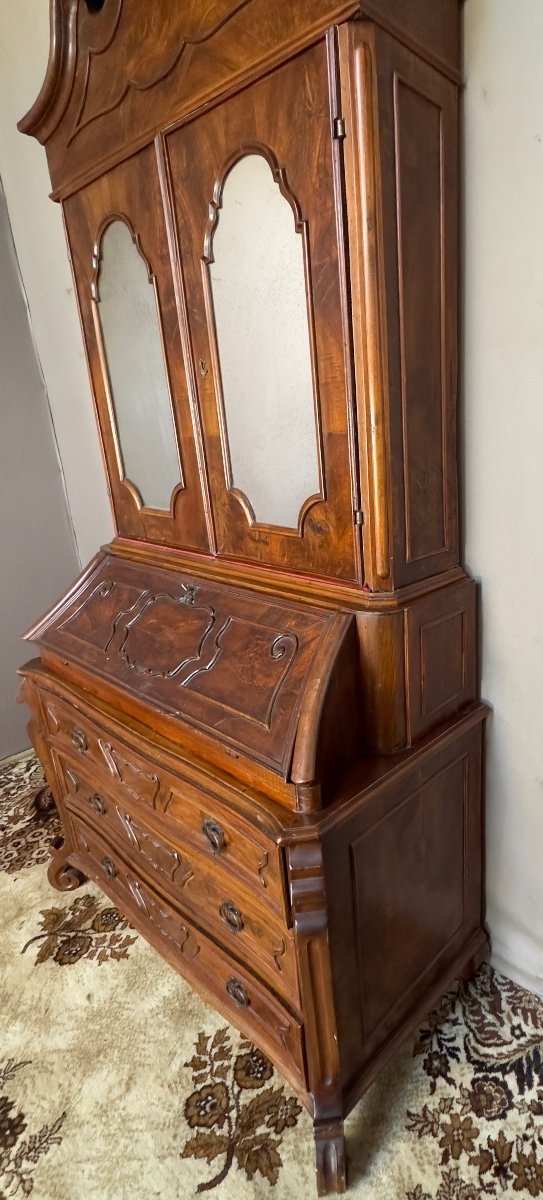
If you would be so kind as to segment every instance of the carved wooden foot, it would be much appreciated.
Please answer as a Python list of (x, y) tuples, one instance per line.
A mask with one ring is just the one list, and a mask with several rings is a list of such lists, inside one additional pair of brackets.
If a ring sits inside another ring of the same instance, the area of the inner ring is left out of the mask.
[(55, 838), (51, 845), (51, 862), (48, 869), (48, 880), (53, 887), (60, 891), (73, 891), (86, 881), (86, 877), (76, 868), (67, 861), (66, 842), (61, 838)]
[(38, 817), (41, 821), (46, 821), (57, 811), (54, 799), (48, 785), (39, 789), (34, 797), (33, 803)]
[(482, 964), (483, 962), (487, 961), (490, 956), (490, 941), (486, 935), (480, 946), (467, 962), (459, 974), (459, 978), (464, 982), (468, 982)]
[(319, 1196), (342, 1193), (346, 1190), (346, 1164), (343, 1120), (332, 1124), (324, 1124), (314, 1123), (314, 1132), (316, 1156), (317, 1191)]

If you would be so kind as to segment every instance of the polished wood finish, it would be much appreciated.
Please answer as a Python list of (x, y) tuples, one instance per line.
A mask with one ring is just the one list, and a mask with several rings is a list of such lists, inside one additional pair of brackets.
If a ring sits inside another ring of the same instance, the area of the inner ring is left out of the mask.
[[(153, 146), (146, 148), (66, 201), (64, 208), (64, 217), (83, 332), (88, 358), (114, 513), (118, 530), (126, 536), (204, 551), (213, 543), (212, 524), (206, 519), (207, 495), (205, 478), (200, 471), (202, 454), (199, 416), (190, 379), (186, 374), (166, 222), (163, 211), (159, 172)], [(97, 314), (101, 238), (112, 219), (121, 219), (128, 227), (150, 276), (155, 282), (164, 356), (177, 432), (181, 478), (171, 497), (171, 512), (162, 512), (144, 507), (132, 484), (121, 478), (106, 361)]]
[(364, 442), (361, 501), (368, 518), (364, 549), (366, 579), (374, 591), (397, 588), (453, 566), (459, 561), (456, 465), (456, 364), (457, 88), (373, 26), (352, 23), (340, 29), (343, 99), (350, 136), (345, 141), (353, 311), (353, 329), (359, 400), (359, 423)]
[[(53, 0), (50, 62), (42, 93), (20, 127), (45, 144), (56, 198), (61, 201), (117, 532), (53, 609), (27, 632), (41, 654), (24, 668), (21, 696), (32, 712), (29, 731), (58, 805), (65, 837), (53, 845), (48, 878), (62, 891), (93, 878), (168, 961), (212, 1004), (270, 1056), (313, 1115), (318, 1194), (344, 1192), (347, 1182), (343, 1120), (392, 1052), (455, 977), (477, 967), (489, 945), (483, 922), (481, 759), (485, 709), (477, 700), (476, 587), (460, 565), (456, 460), (457, 148), (459, 5), (455, 0), (293, 0), (284, 7), (267, 0), (105, 1), (98, 10), (84, 0)], [(226, 417), (209, 272), (226, 177), (246, 152), (262, 155), (302, 238), (320, 484), (291, 529), (260, 523), (230, 475)], [(122, 471), (98, 312), (102, 238), (111, 220), (126, 224), (154, 290), (182, 472), (167, 511), (146, 508)]]
[[(187, 292), (195, 361), (209, 364), (209, 371), (199, 373), (199, 393), (219, 553), (225, 556), (269, 563), (290, 570), (356, 581), (361, 571), (359, 529), (354, 522), (348, 403), (338, 404), (338, 382), (344, 380), (349, 366), (344, 354), (336, 224), (331, 140), (321, 136), (331, 120), (326, 49), (323, 41), (288, 64), (165, 138), (172, 181), (184, 181), (174, 190), (176, 219)], [(298, 530), (283, 530), (248, 520), (248, 498), (240, 495), (225, 476), (221, 381), (207, 262), (213, 260), (213, 234), (228, 170), (244, 151), (263, 154), (293, 211), (293, 220), (304, 235), (321, 480), (320, 496), (309, 498), (300, 514)], [(206, 248), (203, 268), (202, 245)]]
[(181, 6), (172, 6), (169, 0), (155, 0), (150, 18), (148, 7), (109, 0), (102, 11), (94, 14), (83, 0), (51, 0), (51, 53), (42, 90), (31, 110), (19, 123), (20, 130), (37, 138), (46, 146), (52, 182), (56, 190), (76, 190), (83, 180), (125, 157), (127, 147), (133, 149), (151, 140), (157, 130), (211, 104), (215, 96), (238, 90), (247, 82), (317, 39), (327, 28), (357, 14), (371, 16), (422, 55), (458, 79), (459, 67), (459, 0), (362, 0), (291, 0), (286, 7), (272, 6), (268, 0), (211, 0), (203, 13), (199, 0), (189, 0)]
[[(183, 745), (229, 769), (235, 760), (237, 775), (250, 783), (256, 772), (268, 789), (293, 807), (319, 807), (337, 781), (338, 771), (347, 769), (358, 753), (361, 719), (356, 665), (357, 651), (353, 615), (311, 608), (231, 589), (160, 570), (149, 571), (107, 555), (94, 562), (56, 609), (28, 633), (47, 653), (62, 657), (65, 678), (78, 678), (75, 668), (93, 670), (106, 697), (128, 715), (136, 706), (143, 719), (168, 732), (179, 751)], [(301, 800), (299, 792), (310, 784), (314, 798)]]

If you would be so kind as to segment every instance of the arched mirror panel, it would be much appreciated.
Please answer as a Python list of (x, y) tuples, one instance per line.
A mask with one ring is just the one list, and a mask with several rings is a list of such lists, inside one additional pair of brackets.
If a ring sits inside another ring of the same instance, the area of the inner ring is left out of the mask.
[(274, 170), (262, 153), (247, 153), (233, 165), (226, 177), (208, 236), (209, 285), (214, 322), (222, 399), (223, 443), (228, 484), (246, 499), (255, 522), (296, 529), (305, 504), (321, 494), (319, 438), (316, 416), (311, 324), (307, 294), (303, 221), (298, 219), (279, 170)]
[(146, 508), (169, 512), (174, 491), (183, 482), (167, 370), (164, 355), (155, 279), (143, 254), (137, 238), (122, 219), (113, 219), (103, 231), (96, 253), (97, 274), (94, 289), (95, 310), (102, 349), (120, 475), (134, 493), (139, 503)]

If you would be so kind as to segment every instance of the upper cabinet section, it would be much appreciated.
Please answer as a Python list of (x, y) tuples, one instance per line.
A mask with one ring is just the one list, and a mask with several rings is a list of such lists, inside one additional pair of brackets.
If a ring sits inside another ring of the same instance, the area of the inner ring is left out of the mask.
[(51, 0), (52, 35), (49, 63), (42, 90), (19, 128), (46, 145), (53, 188), (65, 193), (151, 139), (159, 129), (188, 115), (220, 94), (240, 86), (314, 41), (328, 27), (357, 14), (376, 20), (443, 70), (458, 71), (459, 39), (459, 0), (318, 0), (288, 0), (288, 4), (259, 0), (111, 0)]
[(187, 379), (155, 149), (150, 146), (64, 202), (68, 239), (117, 526), (124, 536), (202, 550), (209, 547), (198, 461), (199, 435), (197, 408)]
[(322, 41), (311, 50), (168, 135), (166, 143), (197, 380), (218, 552), (230, 557), (355, 581), (358, 576), (358, 530), (353, 519), (356, 448), (350, 441), (349, 363), (343, 339), (341, 279), (336, 226), (342, 204), (335, 185), (326, 45)]
[(51, 57), (42, 93), (20, 127), (45, 142), (56, 195), (63, 206), (117, 526), (122, 537), (217, 556), (216, 575), (247, 577), (252, 564), (291, 575), (305, 575), (354, 587), (366, 606), (374, 594), (421, 588), (426, 580), (459, 573), (456, 443), (458, 0), (240, 0), (52, 0)]

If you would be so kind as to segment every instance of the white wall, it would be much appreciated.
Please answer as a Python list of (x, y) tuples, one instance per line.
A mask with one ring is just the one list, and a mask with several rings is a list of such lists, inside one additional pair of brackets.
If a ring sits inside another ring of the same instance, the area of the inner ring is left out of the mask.
[(543, 0), (467, 0), (465, 11), (465, 330), (464, 340), (466, 564), (482, 582), (483, 673), (482, 690), (495, 709), (488, 726), (487, 786), (488, 874), (488, 915), (497, 966), (543, 995), (543, 271)]
[(17, 676), (17, 668), (34, 655), (21, 638), (22, 632), (53, 604), (74, 578), (78, 569), (73, 532), (70, 522), (44, 385), (37, 360), (0, 179), (0, 586), (0, 758), (14, 754), (29, 745), (26, 728), (29, 712), (15, 702), (20, 682)]
[[(543, 182), (543, 0), (465, 0), (465, 238), (466, 242), (464, 375), (466, 564), (483, 583), (483, 694), (495, 707), (488, 725), (487, 787), (488, 807), (488, 914), (497, 965), (543, 994), (543, 656), (541, 636), (543, 557)], [(58, 209), (47, 200), (48, 180), (43, 149), (15, 131), (16, 121), (35, 98), (45, 68), (48, 42), (46, 0), (21, 0), (0, 6), (0, 164), (38, 346), (51, 402), (81, 559), (85, 562), (109, 533), (110, 521)]]
[(111, 535), (112, 526), (82, 344), (59, 207), (48, 199), (50, 186), (44, 149), (35, 141), (18, 133), (16, 123), (36, 99), (46, 70), (49, 42), (48, 3), (44, 0), (18, 0), (15, 4), (0, 2), (0, 167), (15, 243), (30, 310), (36, 345), (49, 397), (80, 560), (84, 565)]

